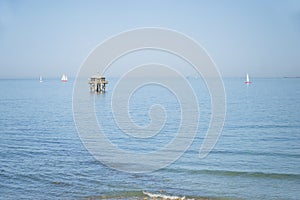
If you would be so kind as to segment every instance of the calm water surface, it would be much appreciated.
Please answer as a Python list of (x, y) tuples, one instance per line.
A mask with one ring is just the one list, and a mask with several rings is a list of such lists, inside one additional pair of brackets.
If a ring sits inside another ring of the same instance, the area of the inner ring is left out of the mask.
[[(204, 159), (199, 159), (198, 153), (208, 126), (210, 117), (210, 97), (201, 79), (188, 79), (199, 97), (200, 110), (200, 127), (196, 138), (191, 146), (182, 157), (173, 164), (165, 168), (149, 174), (131, 174), (108, 168), (93, 158), (85, 148), (79, 139), (73, 119), (72, 108), (72, 81), (64, 84), (57, 80), (45, 80), (42, 84), (37, 80), (0, 80), (0, 199), (78, 199), (103, 196), (122, 197), (130, 199), (136, 197), (143, 197), (143, 191), (158, 193), (162, 190), (171, 195), (199, 197), (222, 197), (244, 199), (300, 199), (300, 83), (300, 79), (253, 79), (253, 84), (247, 87), (240, 78), (224, 79), (227, 98), (227, 114), (223, 132), (214, 150)], [(111, 79), (107, 93), (101, 95), (87, 94), (95, 96), (97, 118), (105, 121), (103, 128), (112, 142), (122, 148), (140, 152), (158, 149), (166, 144), (174, 137), (180, 122), (180, 107), (174, 95), (163, 88), (156, 86), (144, 87), (132, 97), (129, 103), (132, 120), (139, 125), (147, 125), (149, 121), (148, 111), (151, 105), (158, 103), (166, 107), (167, 120), (160, 136), (143, 141), (135, 140), (124, 135), (117, 127), (113, 119), (110, 107), (112, 89), (117, 80)]]

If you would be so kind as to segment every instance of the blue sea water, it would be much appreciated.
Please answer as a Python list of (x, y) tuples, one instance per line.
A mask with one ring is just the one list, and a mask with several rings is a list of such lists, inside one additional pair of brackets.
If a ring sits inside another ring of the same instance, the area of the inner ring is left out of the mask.
[[(242, 78), (224, 78), (227, 110), (225, 124), (221, 135), (213, 151), (205, 159), (200, 159), (198, 153), (209, 124), (211, 113), (210, 96), (201, 79), (190, 78), (189, 80), (199, 98), (200, 112), (200, 125), (197, 135), (192, 144), (180, 159), (169, 166), (151, 173), (132, 174), (109, 168), (98, 161), (86, 150), (78, 135), (73, 118), (72, 105), (73, 80), (63, 84), (58, 80), (50, 79), (40, 83), (35, 79), (19, 80), (0, 80), (0, 199), (80, 199), (102, 197), (125, 198), (129, 199), (145, 197), (143, 191), (180, 196), (243, 199), (300, 199), (300, 79), (274, 78), (256, 78), (251, 85), (247, 86)], [(152, 104), (159, 103), (166, 108), (167, 121), (161, 136), (142, 141), (129, 138), (118, 129), (113, 119), (110, 107), (111, 96), (117, 80), (111, 79), (106, 93), (98, 95), (86, 93), (94, 96), (96, 104), (96, 116), (104, 122), (103, 128), (112, 142), (122, 148), (140, 152), (159, 149), (174, 137), (180, 123), (180, 106), (174, 95), (162, 88), (155, 86), (143, 87), (129, 101), (131, 118), (136, 124), (144, 125), (149, 123), (148, 110)]]

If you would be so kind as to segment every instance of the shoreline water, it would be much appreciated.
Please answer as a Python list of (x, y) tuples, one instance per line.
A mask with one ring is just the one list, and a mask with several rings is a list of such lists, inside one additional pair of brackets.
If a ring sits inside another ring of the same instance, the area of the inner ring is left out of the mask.
[[(155, 194), (200, 199), (282, 199), (299, 200), (300, 174), (299, 165), (300, 161), (299, 146), (300, 121), (299, 117), (300, 93), (300, 84), (299, 79), (253, 79), (254, 83), (247, 87), (242, 79), (224, 79), (227, 95), (227, 114), (224, 129), (217, 144), (211, 153), (204, 159), (199, 159), (198, 153), (209, 124), (210, 114), (210, 99), (205, 86), (200, 79), (189, 79), (189, 80), (200, 100), (200, 125), (198, 133), (189, 149), (173, 164), (163, 169), (147, 174), (131, 174), (111, 169), (95, 159), (84, 147), (79, 137), (73, 120), (72, 105), (72, 94), (73, 84), (72, 80), (65, 85), (59, 80), (49, 80), (40, 83), (38, 79), (13, 81), (7, 80), (0, 80), (0, 110), (2, 114), (0, 118), (0, 194), (3, 199), (108, 199), (138, 199), (151, 198), (141, 192), (148, 192)], [(172, 140), (172, 133), (177, 130), (178, 119), (174, 113), (178, 111), (179, 106), (165, 90), (158, 88), (157, 94), (143, 90), (136, 92), (133, 100), (137, 100), (132, 106), (133, 119), (142, 125), (149, 123), (148, 111), (153, 102), (149, 100), (157, 100), (169, 110), (166, 127), (162, 134), (150, 140), (141, 140), (129, 138), (118, 129), (111, 115), (110, 100), (116, 80), (111, 79), (106, 95), (96, 95), (90, 94), (86, 83), (87, 94), (95, 98), (96, 116), (106, 122), (102, 127), (107, 132), (106, 136), (115, 144), (122, 148), (138, 152), (145, 152), (150, 149), (160, 147)], [(146, 164), (142, 162), (136, 164)]]
[(173, 195), (169, 194), (164, 191), (149, 193), (151, 192), (139, 191), (130, 191), (132, 192), (127, 192), (121, 193), (118, 195), (108, 195), (94, 196), (86, 197), (83, 199), (94, 200), (100, 199), (115, 200), (241, 200), (241, 198), (220, 197), (209, 197), (191, 196), (177, 195)]

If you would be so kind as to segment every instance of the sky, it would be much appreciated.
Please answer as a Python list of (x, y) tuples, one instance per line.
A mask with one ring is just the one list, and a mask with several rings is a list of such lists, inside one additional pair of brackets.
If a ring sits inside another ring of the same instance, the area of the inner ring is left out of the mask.
[[(0, 78), (25, 78), (42, 76), (47, 77), (60, 77), (64, 72), (71, 77), (76, 75), (78, 70), (91, 51), (98, 45), (107, 39), (121, 32), (132, 29), (146, 27), (159, 27), (176, 30), (189, 36), (203, 46), (215, 63), (223, 77), (241, 77), (248, 73), (255, 77), (271, 77), (300, 76), (300, 1), (296, 0), (255, 0), (251, 1), (241, 0), (213, 0), (209, 1), (193, 0), (105, 0), (94, 1), (90, 0), (43, 0), (39, 1), (29, 0), (0, 0)], [(111, 75), (118, 75), (118, 66), (111, 70)]]

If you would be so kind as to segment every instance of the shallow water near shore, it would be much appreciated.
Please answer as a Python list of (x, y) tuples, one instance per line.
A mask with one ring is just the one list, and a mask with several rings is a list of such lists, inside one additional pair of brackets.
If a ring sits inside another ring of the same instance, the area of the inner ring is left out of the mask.
[[(211, 113), (210, 96), (202, 80), (193, 78), (188, 79), (199, 99), (200, 109), (200, 125), (197, 135), (192, 144), (178, 160), (165, 168), (149, 173), (132, 174), (109, 168), (98, 161), (86, 150), (79, 137), (73, 120), (72, 105), (73, 80), (63, 83), (58, 80), (44, 78), (43, 84), (34, 79), (18, 80), (0, 80), (0, 138), (0, 199), (11, 199), (135, 199), (152, 198), (143, 193), (157, 194), (174, 197), (221, 199), (288, 199), (295, 200), (300, 198), (300, 116), (300, 79), (274, 78), (254, 78), (251, 85), (247, 86), (242, 78), (224, 78), (227, 100), (227, 111), (225, 124), (221, 137), (212, 152), (203, 159), (199, 159), (199, 149), (208, 128)], [(155, 86), (144, 87), (130, 99), (130, 113), (134, 122), (140, 125), (149, 124), (148, 110), (153, 103), (159, 103), (166, 108), (167, 121), (161, 135), (146, 140), (136, 140), (124, 135), (113, 120), (110, 105), (112, 90), (118, 79), (110, 79), (106, 94), (89, 94), (87, 85), (87, 95), (92, 95), (95, 100), (97, 117), (103, 124), (103, 129), (110, 140), (120, 148), (140, 152), (154, 151), (162, 147), (176, 136), (180, 120), (180, 107), (174, 95), (162, 88)]]

